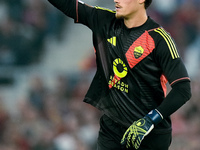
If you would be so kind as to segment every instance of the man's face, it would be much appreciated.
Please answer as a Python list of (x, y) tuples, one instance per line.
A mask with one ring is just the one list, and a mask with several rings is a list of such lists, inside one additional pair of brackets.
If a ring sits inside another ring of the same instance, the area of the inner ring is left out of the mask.
[[(127, 19), (133, 16), (141, 7), (141, 4), (146, 0), (114, 0), (115, 4), (116, 12), (116, 18), (123, 18)], [(143, 5), (142, 7), (144, 7)]]

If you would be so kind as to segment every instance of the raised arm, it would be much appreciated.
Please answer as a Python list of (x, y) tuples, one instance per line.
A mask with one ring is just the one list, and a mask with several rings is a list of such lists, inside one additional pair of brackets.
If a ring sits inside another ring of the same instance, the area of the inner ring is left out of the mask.
[(78, 3), (77, 5), (78, 1), (76, 0), (48, 0), (51, 4), (61, 11), (68, 16), (74, 19), (76, 19), (77, 15), (76, 12), (77, 14), (77, 7)]
[(77, 0), (48, 0), (51, 4), (61, 11), (66, 15), (74, 19), (74, 22), (83, 24), (90, 28), (93, 32), (99, 32), (102, 26), (103, 27), (106, 24), (104, 23), (111, 21), (115, 16), (114, 12), (108, 9), (104, 9), (100, 7), (96, 7), (90, 6), (81, 1)]

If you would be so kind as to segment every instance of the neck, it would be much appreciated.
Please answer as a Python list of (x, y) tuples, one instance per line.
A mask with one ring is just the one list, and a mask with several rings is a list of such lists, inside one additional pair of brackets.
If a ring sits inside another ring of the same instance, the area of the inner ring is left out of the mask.
[(131, 28), (141, 26), (142, 25), (147, 21), (148, 17), (146, 13), (146, 11), (142, 12), (144, 13), (133, 14), (131, 17), (125, 18), (124, 19), (124, 24), (125, 24), (127, 28)]

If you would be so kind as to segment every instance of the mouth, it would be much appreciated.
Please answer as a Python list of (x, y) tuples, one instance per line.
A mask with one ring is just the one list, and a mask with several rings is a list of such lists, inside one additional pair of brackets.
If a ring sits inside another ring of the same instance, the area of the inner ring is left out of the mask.
[(115, 5), (115, 9), (116, 11), (122, 8), (118, 5)]

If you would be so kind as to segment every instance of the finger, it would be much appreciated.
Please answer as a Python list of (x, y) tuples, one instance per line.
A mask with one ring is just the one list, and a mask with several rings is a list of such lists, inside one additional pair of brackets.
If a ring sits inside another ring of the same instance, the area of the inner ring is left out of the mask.
[(128, 129), (123, 136), (122, 140), (121, 141), (121, 145), (124, 145), (124, 147), (127, 143), (127, 138), (129, 134), (130, 131)]

